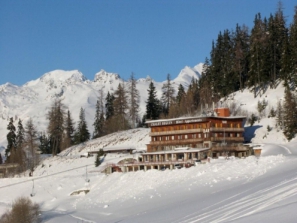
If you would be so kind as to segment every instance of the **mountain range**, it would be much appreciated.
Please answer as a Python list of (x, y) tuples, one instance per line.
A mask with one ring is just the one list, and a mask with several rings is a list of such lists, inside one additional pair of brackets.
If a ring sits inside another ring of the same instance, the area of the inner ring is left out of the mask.
[[(128, 83), (124, 80), (118, 74), (109, 72), (102, 70), (95, 74), (94, 80), (88, 80), (80, 71), (76, 70), (67, 71), (61, 70), (54, 70), (43, 75), (38, 79), (30, 81), (23, 85), (19, 86), (8, 83), (0, 86), (0, 146), (6, 147), (6, 138), (7, 132), (6, 128), (10, 117), (12, 117), (16, 120), (21, 119), (24, 124), (31, 117), (38, 131), (45, 131), (48, 123), (46, 115), (54, 99), (62, 99), (63, 102), (71, 112), (72, 117), (74, 121), (78, 121), (80, 108), (85, 109), (86, 120), (91, 134), (93, 131), (93, 126), (96, 102), (99, 95), (99, 90), (102, 89), (106, 97), (107, 92), (113, 93), (117, 88), (120, 83)], [(172, 83), (176, 90), (181, 83), (186, 89), (193, 78), (200, 78), (204, 64), (200, 63), (192, 68), (187, 66), (181, 70), (179, 74), (176, 78), (172, 79)], [(157, 92), (157, 96), (161, 97), (162, 93), (161, 89), (164, 82), (157, 82), (148, 76), (144, 78), (137, 79), (137, 85), (140, 95), (140, 118), (145, 112), (145, 104), (148, 94), (147, 90), (150, 82), (153, 81)], [(17, 126), (17, 121), (14, 122), (15, 126)]]

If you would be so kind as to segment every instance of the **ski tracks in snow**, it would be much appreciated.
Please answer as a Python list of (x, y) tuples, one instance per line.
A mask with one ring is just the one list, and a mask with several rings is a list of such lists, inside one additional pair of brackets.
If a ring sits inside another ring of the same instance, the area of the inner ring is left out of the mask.
[(277, 145), (284, 149), (289, 153), (287, 154), (292, 154), (291, 150), (288, 148), (282, 145)]
[(211, 222), (213, 223), (226, 222), (233, 221), (240, 218), (251, 215), (265, 209), (269, 209), (269, 207), (276, 203), (284, 200), (297, 194), (297, 177), (291, 179), (283, 181), (277, 184), (258, 191), (256, 192), (250, 191), (250, 194), (234, 201), (231, 201), (236, 197), (241, 197), (243, 193), (241, 193), (222, 201), (196, 212), (177, 220), (176, 222), (185, 223)]

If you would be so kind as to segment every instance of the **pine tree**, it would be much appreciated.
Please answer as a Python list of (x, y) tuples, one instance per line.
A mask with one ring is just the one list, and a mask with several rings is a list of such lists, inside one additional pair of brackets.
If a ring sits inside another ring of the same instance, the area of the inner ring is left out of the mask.
[(123, 85), (121, 84), (119, 84), (117, 89), (114, 94), (114, 99), (113, 103), (114, 111), (114, 116), (113, 123), (115, 124), (116, 121), (118, 127), (117, 130), (124, 130), (129, 128), (129, 125), (127, 120), (126, 117), (128, 109), (128, 96), (126, 91)]
[(278, 101), (276, 113), (277, 127), (278, 125), (280, 129), (283, 129), (283, 114), (284, 116), (283, 111), (283, 107), (281, 101)]
[(225, 30), (223, 34), (223, 48), (222, 52), (223, 54), (221, 58), (223, 67), (222, 65), (223, 70), (221, 71), (223, 74), (223, 80), (222, 89), (218, 89), (221, 91), (221, 95), (225, 97), (226, 96), (235, 91), (239, 90), (239, 82), (237, 76), (237, 75), (234, 71), (233, 66), (234, 68), (234, 44), (231, 32), (229, 30)]
[(294, 15), (292, 24), (290, 25), (289, 32), (289, 44), (291, 52), (291, 66), (290, 64), (292, 77), (295, 87), (297, 86), (297, 6), (295, 6), (294, 11), (295, 9), (295, 13)]
[(239, 85), (239, 89), (242, 90), (245, 86), (245, 82), (247, 77), (248, 69), (248, 63), (249, 57), (248, 59), (249, 53), (249, 38), (248, 29), (246, 26), (240, 27), (237, 23), (236, 28), (236, 30), (234, 36), (233, 43), (234, 41), (234, 64), (233, 69), (238, 78)]
[(114, 94), (114, 102), (113, 100), (114, 114), (117, 115), (121, 115), (125, 116), (127, 112), (128, 106), (128, 101), (127, 103), (128, 97), (126, 91), (124, 88), (125, 87), (121, 84), (119, 84), (117, 89)]
[(16, 135), (15, 133), (16, 129), (13, 123), (13, 118), (10, 118), (9, 125), (8, 123), (7, 130), (9, 131), (7, 135), (7, 142), (8, 144), (6, 149), (5, 152), (6, 159), (8, 159), (9, 155), (9, 154), (11, 151), (11, 149), (16, 147)]
[(25, 130), (23, 127), (21, 119), (19, 119), (17, 132), (16, 139), (16, 147), (12, 149), (10, 159), (9, 159), (11, 163), (18, 163), (19, 165), (18, 169), (17, 169), (16, 173), (19, 173), (24, 171), (27, 169), (26, 160), (26, 155), (24, 150), (27, 144), (26, 145), (25, 134)]
[(223, 40), (223, 36), (221, 32), (219, 32), (217, 39), (215, 43), (214, 42), (212, 43), (211, 60), (211, 68), (209, 69), (209, 73), (211, 74), (208, 78), (208, 80), (209, 84), (212, 89), (208, 89), (213, 93), (214, 89), (216, 89), (216, 93), (220, 99), (223, 95), (224, 86), (226, 85), (226, 79), (224, 70), (223, 63), (224, 65), (223, 59), (224, 53)]
[(85, 142), (90, 139), (90, 134), (88, 130), (87, 125), (85, 118), (85, 112), (83, 108), (81, 108), (79, 116), (79, 121), (78, 126), (77, 128), (74, 136), (75, 140), (75, 144), (79, 144)]
[(74, 144), (74, 131), (75, 133), (74, 122), (72, 118), (69, 109), (67, 112), (67, 116), (65, 122), (64, 127), (63, 142), (61, 148), (61, 150), (68, 148)]
[(61, 150), (62, 142), (63, 142), (64, 122), (65, 110), (65, 106), (62, 102), (61, 100), (55, 100), (52, 104), (51, 108), (47, 115), (47, 118), (49, 121), (47, 129), (48, 133), (49, 134), (52, 148), (51, 150), (53, 155), (57, 155)]
[[(199, 105), (204, 105), (208, 103), (213, 100), (216, 100), (221, 98), (220, 93), (216, 90), (214, 80), (215, 79), (213, 70), (214, 70), (213, 66), (212, 66), (210, 61), (207, 57), (203, 66), (203, 69), (201, 77), (198, 82), (200, 99)], [(188, 94), (187, 92), (187, 101), (189, 101)], [(213, 54), (214, 49), (212, 49), (211, 54)], [(185, 107), (185, 106), (186, 105), (182, 106)]]
[(292, 50), (289, 43), (288, 31), (286, 30), (285, 38), (283, 44), (282, 55), (281, 53), (280, 64), (281, 65), (280, 74), (281, 78), (286, 82), (291, 82), (294, 80), (292, 70), (293, 70), (292, 63)]
[(104, 135), (104, 122), (105, 124), (104, 111), (102, 109), (100, 105), (101, 105), (100, 101), (98, 98), (96, 105), (95, 119), (93, 124), (94, 128), (93, 139), (100, 137)]
[(22, 120), (20, 119), (19, 118), (18, 127), (16, 138), (16, 148), (19, 149), (23, 149), (24, 145), (25, 137), (25, 131), (22, 124)]
[(3, 161), (1, 153), (0, 154), (0, 164), (3, 164)]
[(105, 114), (106, 120), (110, 119), (114, 114), (114, 110), (113, 103), (114, 99), (115, 99), (113, 94), (111, 94), (108, 92), (105, 101), (106, 99), (105, 108), (106, 112)]
[(132, 73), (129, 80), (129, 85), (128, 91), (129, 99), (129, 111), (128, 113), (132, 123), (132, 128), (135, 128), (136, 126), (136, 122), (137, 122), (139, 118), (138, 116), (140, 99), (139, 92), (137, 88), (136, 87), (136, 80), (134, 76), (134, 73)]
[(182, 99), (184, 98), (186, 94), (184, 88), (182, 84), (180, 84), (178, 88), (178, 92), (176, 98), (177, 103), (180, 104)]
[(149, 88), (148, 91), (148, 98), (146, 102), (146, 119), (158, 119), (160, 114), (160, 104), (158, 99), (157, 99), (155, 86), (154, 86), (153, 82), (150, 82)]
[(285, 21), (284, 16), (282, 10), (282, 5), (279, 1), (278, 9), (274, 16), (270, 15), (268, 22), (266, 34), (267, 38), (267, 55), (266, 53), (264, 60), (265, 58), (266, 65), (268, 68), (267, 70), (270, 75), (269, 80), (271, 84), (272, 88), (276, 86), (276, 81), (279, 77), (280, 79), (281, 61), (281, 57), (283, 53), (285, 40), (287, 38), (286, 33)]
[(284, 111), (283, 120), (283, 124), (284, 128), (283, 130), (284, 134), (288, 140), (290, 140), (295, 137), (295, 136), (297, 133), (297, 103), (296, 96), (294, 96), (290, 89), (289, 90), (288, 84), (285, 84), (286, 87), (285, 92), (285, 99), (283, 107), (283, 113)]
[(167, 77), (166, 82), (163, 84), (162, 89), (162, 93), (161, 102), (163, 106), (163, 113), (165, 116), (166, 117), (168, 115), (170, 106), (174, 101), (174, 97), (175, 91), (172, 85), (171, 80), (170, 74), (168, 74)]
[(102, 149), (100, 149), (97, 154), (95, 162), (95, 167), (98, 167), (101, 163), (100, 157), (104, 155), (104, 153)]
[(255, 98), (257, 94), (257, 90), (259, 90), (263, 89), (264, 85), (268, 80), (268, 76), (269, 72), (267, 72), (267, 67), (265, 70), (265, 57), (267, 57), (267, 47), (266, 42), (267, 44), (267, 39), (266, 22), (261, 19), (261, 17), (260, 13), (258, 13), (255, 18), (254, 22), (254, 26), (251, 32), (250, 43), (250, 53), (251, 57), (250, 62), (249, 77), (248, 86), (250, 89), (251, 87), (254, 92), (254, 96)]
[(37, 131), (36, 128), (33, 123), (33, 120), (30, 118), (27, 122), (25, 126), (25, 134), (26, 148), (28, 152), (29, 156), (26, 158), (30, 161), (29, 162), (28, 164), (30, 169), (32, 172), (34, 168), (39, 162), (39, 155), (37, 152), (38, 148), (39, 148), (37, 143), (38, 137)]
[(44, 132), (40, 134), (39, 139), (39, 150), (40, 150), (42, 154), (51, 154), (52, 152), (52, 148), (51, 144), (50, 137), (46, 136), (46, 135)]

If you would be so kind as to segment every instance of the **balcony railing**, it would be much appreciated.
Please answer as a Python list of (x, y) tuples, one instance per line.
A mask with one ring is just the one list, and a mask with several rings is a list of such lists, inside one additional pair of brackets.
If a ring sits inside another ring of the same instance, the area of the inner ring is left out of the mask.
[[(149, 134), (150, 136), (154, 136), (171, 135), (181, 134), (194, 133), (201, 133), (206, 131), (206, 129), (185, 129), (183, 130), (175, 130), (169, 131), (151, 132)], [(244, 132), (244, 128), (224, 128), (216, 127), (212, 127), (206, 132), (210, 131), (211, 132)]]
[(208, 139), (196, 138), (194, 139), (183, 139), (175, 140), (159, 141), (150, 141), (150, 145), (170, 145), (181, 144), (194, 143), (192, 142), (197, 143), (202, 142)]
[(212, 151), (224, 152), (225, 151), (231, 152), (234, 151), (247, 151), (248, 149), (248, 147), (242, 146), (228, 146), (228, 145), (224, 147), (212, 147)]
[(244, 141), (244, 137), (211, 137), (211, 139), (210, 137), (211, 141), (217, 141), (222, 142), (226, 141), (224, 142), (233, 141), (242, 142)]
[(168, 131), (154, 132), (150, 132), (150, 134), (148, 135), (153, 136), (169, 135), (183, 134), (190, 133), (202, 133), (203, 131), (203, 129), (186, 129), (182, 130), (176, 130)]
[(210, 130), (212, 132), (244, 132), (244, 128), (225, 128), (215, 127), (211, 127)]

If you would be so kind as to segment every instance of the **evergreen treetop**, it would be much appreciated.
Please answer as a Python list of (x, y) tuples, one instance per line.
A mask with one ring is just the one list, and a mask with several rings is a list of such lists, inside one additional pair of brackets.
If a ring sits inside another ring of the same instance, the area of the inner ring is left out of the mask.
[(9, 156), (10, 151), (11, 153), (12, 148), (16, 148), (16, 135), (15, 133), (16, 129), (13, 123), (14, 122), (12, 117), (11, 116), (9, 123), (7, 127), (8, 132), (9, 131), (7, 135), (7, 147), (5, 151), (5, 155), (7, 159)]
[(85, 118), (85, 112), (83, 108), (80, 109), (80, 110), (78, 126), (77, 127), (74, 138), (75, 138), (75, 144), (78, 144), (86, 141), (90, 139), (90, 134), (88, 130), (87, 125)]
[(160, 103), (158, 99), (157, 99), (155, 86), (154, 86), (153, 82), (150, 82), (149, 88), (148, 91), (148, 98), (146, 102), (146, 119), (155, 119), (159, 118), (160, 112)]

